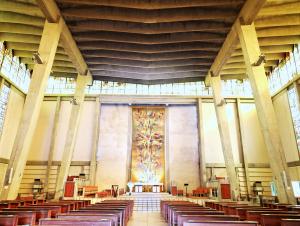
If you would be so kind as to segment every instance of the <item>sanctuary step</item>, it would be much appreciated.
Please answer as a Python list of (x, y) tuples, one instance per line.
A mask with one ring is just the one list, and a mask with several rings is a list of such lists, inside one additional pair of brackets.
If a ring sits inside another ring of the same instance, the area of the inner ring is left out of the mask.
[(129, 197), (133, 199), (134, 201), (134, 211), (156, 212), (160, 211), (160, 200), (165, 199), (172, 199), (172, 196), (167, 193), (155, 193), (149, 192), (147, 193), (132, 193), (131, 195), (127, 194), (122, 197), (126, 198), (124, 197)]

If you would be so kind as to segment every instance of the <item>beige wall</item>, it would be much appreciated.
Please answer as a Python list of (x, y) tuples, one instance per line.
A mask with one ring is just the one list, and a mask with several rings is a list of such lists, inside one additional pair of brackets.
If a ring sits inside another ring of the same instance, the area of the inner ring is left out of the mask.
[(276, 115), (280, 133), (282, 143), (285, 154), (286, 160), (288, 162), (298, 161), (299, 160), (299, 156), (296, 141), (295, 136), (291, 114), (289, 106), (287, 92), (283, 92), (279, 94), (273, 99), (273, 103)]
[(177, 185), (179, 189), (183, 189), (183, 184), (188, 182), (190, 191), (198, 187), (200, 183), (199, 180), (199, 166), (198, 143), (197, 114), (196, 106), (170, 106), (168, 109), (168, 123), (169, 127), (168, 130), (169, 150), (167, 150), (169, 153), (169, 168), (170, 176), (169, 178), (172, 185)]
[[(220, 137), (217, 121), (216, 115), (215, 108), (213, 103), (202, 103), (203, 109), (202, 108), (203, 117), (204, 141), (205, 154), (207, 163), (224, 163), (224, 159), (223, 154)], [(232, 147), (232, 151), (234, 159), (236, 163), (240, 163), (239, 137), (238, 132), (239, 134), (236, 107), (234, 103), (228, 103), (226, 106), (226, 111), (228, 120), (230, 136)]]
[(241, 103), (240, 106), (240, 112), (241, 126), (245, 132), (245, 139), (243, 139), (243, 147), (245, 154), (246, 152), (247, 158), (249, 163), (268, 163), (268, 157), (266, 148), (263, 136), (260, 127), (255, 106), (255, 104), (253, 103)]
[(131, 135), (129, 132), (129, 118), (130, 110), (128, 105), (101, 105), (100, 130), (100, 136), (99, 147), (97, 155), (98, 169), (96, 180), (101, 190), (111, 188), (111, 185), (117, 184), (121, 188), (125, 188), (127, 181), (127, 155), (128, 151), (131, 151), (128, 146), (128, 140)]

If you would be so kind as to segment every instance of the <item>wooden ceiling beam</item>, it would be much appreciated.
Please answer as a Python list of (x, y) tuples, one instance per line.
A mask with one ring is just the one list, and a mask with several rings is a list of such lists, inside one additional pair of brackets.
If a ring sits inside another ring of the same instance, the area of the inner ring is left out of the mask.
[[(14, 33), (0, 32), (0, 40), (2, 41), (15, 42), (24, 43), (39, 44), (40, 42), (41, 36), (37, 35), (23, 34)], [(58, 46), (62, 47), (62, 45), (60, 41)]]
[[(228, 63), (222, 68), (223, 70), (228, 69), (236, 69), (241, 68), (245, 69), (246, 67), (244, 62), (243, 61), (241, 62)], [(270, 60), (266, 62), (264, 66), (267, 67), (273, 67), (278, 65), (278, 60)]]
[(223, 32), (227, 32), (230, 28), (230, 24), (225, 22), (211, 21), (191, 21), (183, 22), (163, 23), (147, 24), (141, 23), (127, 22), (119, 21), (97, 20), (89, 20), (85, 21), (74, 21), (67, 23), (72, 32), (100, 31), (123, 32), (129, 33), (146, 34), (161, 34), (166, 33), (189, 32), (193, 32), (197, 31), (206, 32), (212, 31)]
[(174, 83), (190, 82), (194, 82), (203, 81), (204, 79), (205, 78), (201, 76), (195, 77), (185, 77), (181, 78), (181, 77), (169, 79), (160, 79), (150, 80), (146, 80), (135, 78), (114, 77), (102, 76), (94, 76), (95, 80), (107, 81), (111, 81), (125, 83), (143, 84), (146, 85), (156, 85)]
[(106, 50), (125, 51), (132, 52), (149, 53), (170, 52), (185, 51), (198, 50), (211, 51), (215, 51), (215, 52), (219, 50), (220, 46), (221, 45), (213, 43), (197, 42), (185, 42), (179, 45), (177, 43), (173, 44), (163, 44), (151, 45), (131, 44), (127, 43), (100, 41), (96, 41), (98, 42), (81, 42), (77, 45), (80, 49), (81, 50)]
[[(287, 53), (292, 51), (293, 49), (293, 45), (278, 45), (274, 46), (264, 46), (260, 48), (261, 52), (265, 54), (274, 53)], [(243, 55), (243, 54), (241, 49), (238, 49), (234, 51), (232, 55), (234, 58), (234, 56), (238, 56)]]
[(211, 8), (211, 10), (207, 8), (191, 8), (173, 9), (145, 10), (125, 8), (103, 7), (99, 8), (95, 7), (81, 7), (75, 8), (67, 8), (62, 11), (63, 16), (67, 19), (75, 19), (73, 18), (82, 19), (115, 20), (120, 21), (134, 22), (143, 23), (154, 23), (173, 22), (184, 21), (207, 20), (211, 20), (216, 19), (224, 20), (225, 17), (227, 21), (235, 20), (237, 11), (230, 7), (225, 9), (223, 8)]
[(83, 55), (87, 58), (91, 58), (96, 57), (96, 58), (101, 57), (115, 58), (119, 59), (138, 60), (148, 61), (161, 60), (181, 59), (196, 58), (212, 59), (214, 58), (216, 54), (215, 52), (201, 51), (190, 51), (182, 52), (179, 54), (175, 52), (176, 53), (164, 53), (146, 54), (118, 51), (96, 51), (90, 50), (92, 51), (82, 51)]
[(40, 9), (37, 6), (30, 4), (8, 0), (1, 0), (0, 9), (0, 11), (4, 11), (16, 13), (37, 17), (43, 18), (44, 16)]
[[(266, 59), (267, 61), (270, 60), (278, 60), (284, 58), (285, 54), (283, 53), (272, 53), (270, 54), (265, 54)], [(241, 55), (238, 56), (230, 57), (227, 62), (228, 63), (243, 62), (244, 62), (244, 57)]]
[(96, 71), (98, 72), (94, 72), (94, 76), (99, 77), (97, 76), (110, 77), (119, 77), (137, 79), (149, 80), (166, 79), (180, 78), (189, 77), (187, 78), (194, 77), (198, 77), (199, 79), (208, 73), (205, 72), (201, 74), (201, 73), (197, 71), (195, 72), (189, 72), (173, 73), (153, 74), (133, 73), (126, 72), (121, 72), (101, 71)]
[[(30, 58), (30, 59), (32, 58), (35, 51), (31, 51), (19, 50), (14, 50), (13, 52), (15, 56), (26, 58)], [(58, 53), (55, 56), (55, 60), (57, 60), (70, 61), (69, 57), (67, 55)]]
[(151, 35), (135, 34), (115, 32), (83, 32), (79, 33), (74, 33), (75, 40), (79, 43), (83, 41), (108, 41), (123, 42), (141, 44), (155, 44), (172, 43), (185, 42), (198, 41), (211, 42), (222, 43), (225, 38), (225, 34), (209, 33), (200, 32), (178, 33), (165, 34), (155, 35)]
[(187, 72), (192, 71), (196, 71), (205, 72), (210, 68), (207, 66), (200, 66), (196, 65), (184, 66), (173, 67), (153, 68), (141, 68), (126, 66), (119, 66), (104, 64), (100, 65), (94, 65), (89, 68), (92, 72), (101, 70), (122, 72), (139, 73), (151, 74), (168, 73)]
[(234, 51), (236, 47), (239, 42), (238, 35), (234, 27), (241, 23), (238, 22), (242, 18), (245, 24), (251, 24), (255, 19), (258, 13), (264, 5), (266, 1), (264, 0), (247, 0), (243, 6), (235, 22), (227, 36), (225, 41), (224, 41), (223, 45), (215, 59), (214, 63), (212, 65), (210, 70), (213, 76), (218, 76), (222, 68), (230, 57)]
[(74, 73), (60, 72), (51, 72), (51, 76), (56, 77), (60, 77), (73, 78), (77, 78), (78, 73)]
[(44, 28), (43, 27), (45, 20), (44, 18), (35, 17), (17, 13), (10, 12), (0, 11), (0, 22), (5, 23), (11, 23), (29, 25), (36, 26), (42, 28)]
[(73, 67), (74, 68), (59, 66), (53, 65), (52, 70), (54, 72), (60, 72), (73, 73), (77, 73), (76, 69)]
[[(37, 52), (39, 47), (39, 44), (26, 43), (16, 42), (7, 42), (6, 45), (8, 49), (16, 50), (20, 50), (31, 51)], [(62, 47), (58, 47), (56, 51), (56, 53), (65, 54), (66, 54), (63, 48)]]
[(84, 5), (93, 6), (104, 6), (117, 7), (128, 8), (145, 9), (149, 10), (160, 9), (179, 8), (192, 7), (215, 6), (228, 6), (239, 5), (243, 3), (243, 0), (208, 0), (210, 1), (204, 0), (192, 0), (194, 1), (188, 0), (179, 1), (167, 0), (162, 1), (158, 0), (146, 1), (129, 0), (125, 1), (121, 0), (113, 0), (115, 1), (107, 0), (100, 0), (102, 1), (94, 0), (84, 0), (86, 1), (78, 0), (57, 0), (57, 2), (62, 3), (67, 3)]
[[(291, 26), (277, 27), (273, 27), (260, 29), (256, 29), (257, 35), (259, 37), (276, 37), (294, 35), (299, 35), (300, 33), (300, 25), (296, 25), (298, 26)], [(300, 15), (299, 16), (300, 18)]]
[(163, 61), (157, 60), (159, 61), (149, 61), (133, 60), (121, 59), (107, 58), (101, 57), (103, 58), (87, 58), (86, 61), (89, 65), (90, 68), (97, 65), (102, 64), (106, 64), (118, 66), (126, 66), (135, 67), (140, 68), (138, 67), (147, 68), (157, 68), (170, 67), (183, 66), (196, 65), (203, 66), (201, 65), (210, 66), (212, 61), (211, 59), (192, 59), (194, 58), (188, 59), (173, 60), (167, 61), (168, 60)]
[[(76, 44), (75, 40), (74, 40), (70, 31), (66, 24), (64, 23), (61, 36), (61, 40), (63, 44), (65, 50), (68, 55), (76, 68), (79, 74), (84, 75), (88, 75), (89, 73), (87, 64), (86, 64), (82, 55)], [(49, 22), (57, 22), (61, 16), (60, 11), (57, 6), (54, 0), (36, 0), (36, 2), (48, 21)]]
[(294, 1), (296, 2), (289, 2), (280, 4), (270, 5), (265, 7), (261, 9), (258, 15), (258, 17), (267, 16), (288, 15), (286, 14), (300, 14), (300, 2), (298, 1)]
[(258, 28), (273, 27), (284, 26), (282, 27), (287, 26), (300, 25), (300, 18), (299, 14), (293, 14), (289, 15), (271, 16), (261, 18), (257, 18), (255, 21), (255, 27)]
[[(53, 66), (62, 67), (74, 68), (74, 66), (70, 61), (56, 60), (55, 60), (53, 64)], [(35, 64), (32, 59), (33, 58), (20, 58), (20, 62), (28, 65), (33, 65)]]
[(23, 34), (34, 35), (40, 35), (41, 37), (42, 32), (42, 28), (37, 27), (35, 26), (19, 24), (8, 23), (4, 22), (0, 22), (0, 32), (9, 33)]
[[(285, 45), (289, 45), (293, 44), (298, 43), (300, 42), (300, 33), (299, 35), (283, 36), (271, 37), (259, 38), (259, 45), (263, 47), (264, 46), (268, 46)], [(236, 46), (238, 47), (236, 48), (240, 48), (240, 44)]]

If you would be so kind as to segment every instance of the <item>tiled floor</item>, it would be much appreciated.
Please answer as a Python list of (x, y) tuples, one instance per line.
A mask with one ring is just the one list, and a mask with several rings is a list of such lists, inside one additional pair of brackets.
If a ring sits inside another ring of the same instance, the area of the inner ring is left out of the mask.
[(135, 211), (134, 210), (133, 215), (130, 220), (128, 226), (167, 226), (167, 222), (166, 224), (160, 215), (160, 212), (139, 212)]

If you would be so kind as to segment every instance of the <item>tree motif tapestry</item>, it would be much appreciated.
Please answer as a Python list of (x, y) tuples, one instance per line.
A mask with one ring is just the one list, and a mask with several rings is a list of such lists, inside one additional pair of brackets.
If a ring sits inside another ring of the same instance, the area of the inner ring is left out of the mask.
[(132, 138), (132, 152), (131, 175), (131, 182), (154, 183), (164, 183), (164, 149), (165, 127), (165, 109), (158, 107), (134, 107), (132, 110), (132, 121), (133, 125)]

